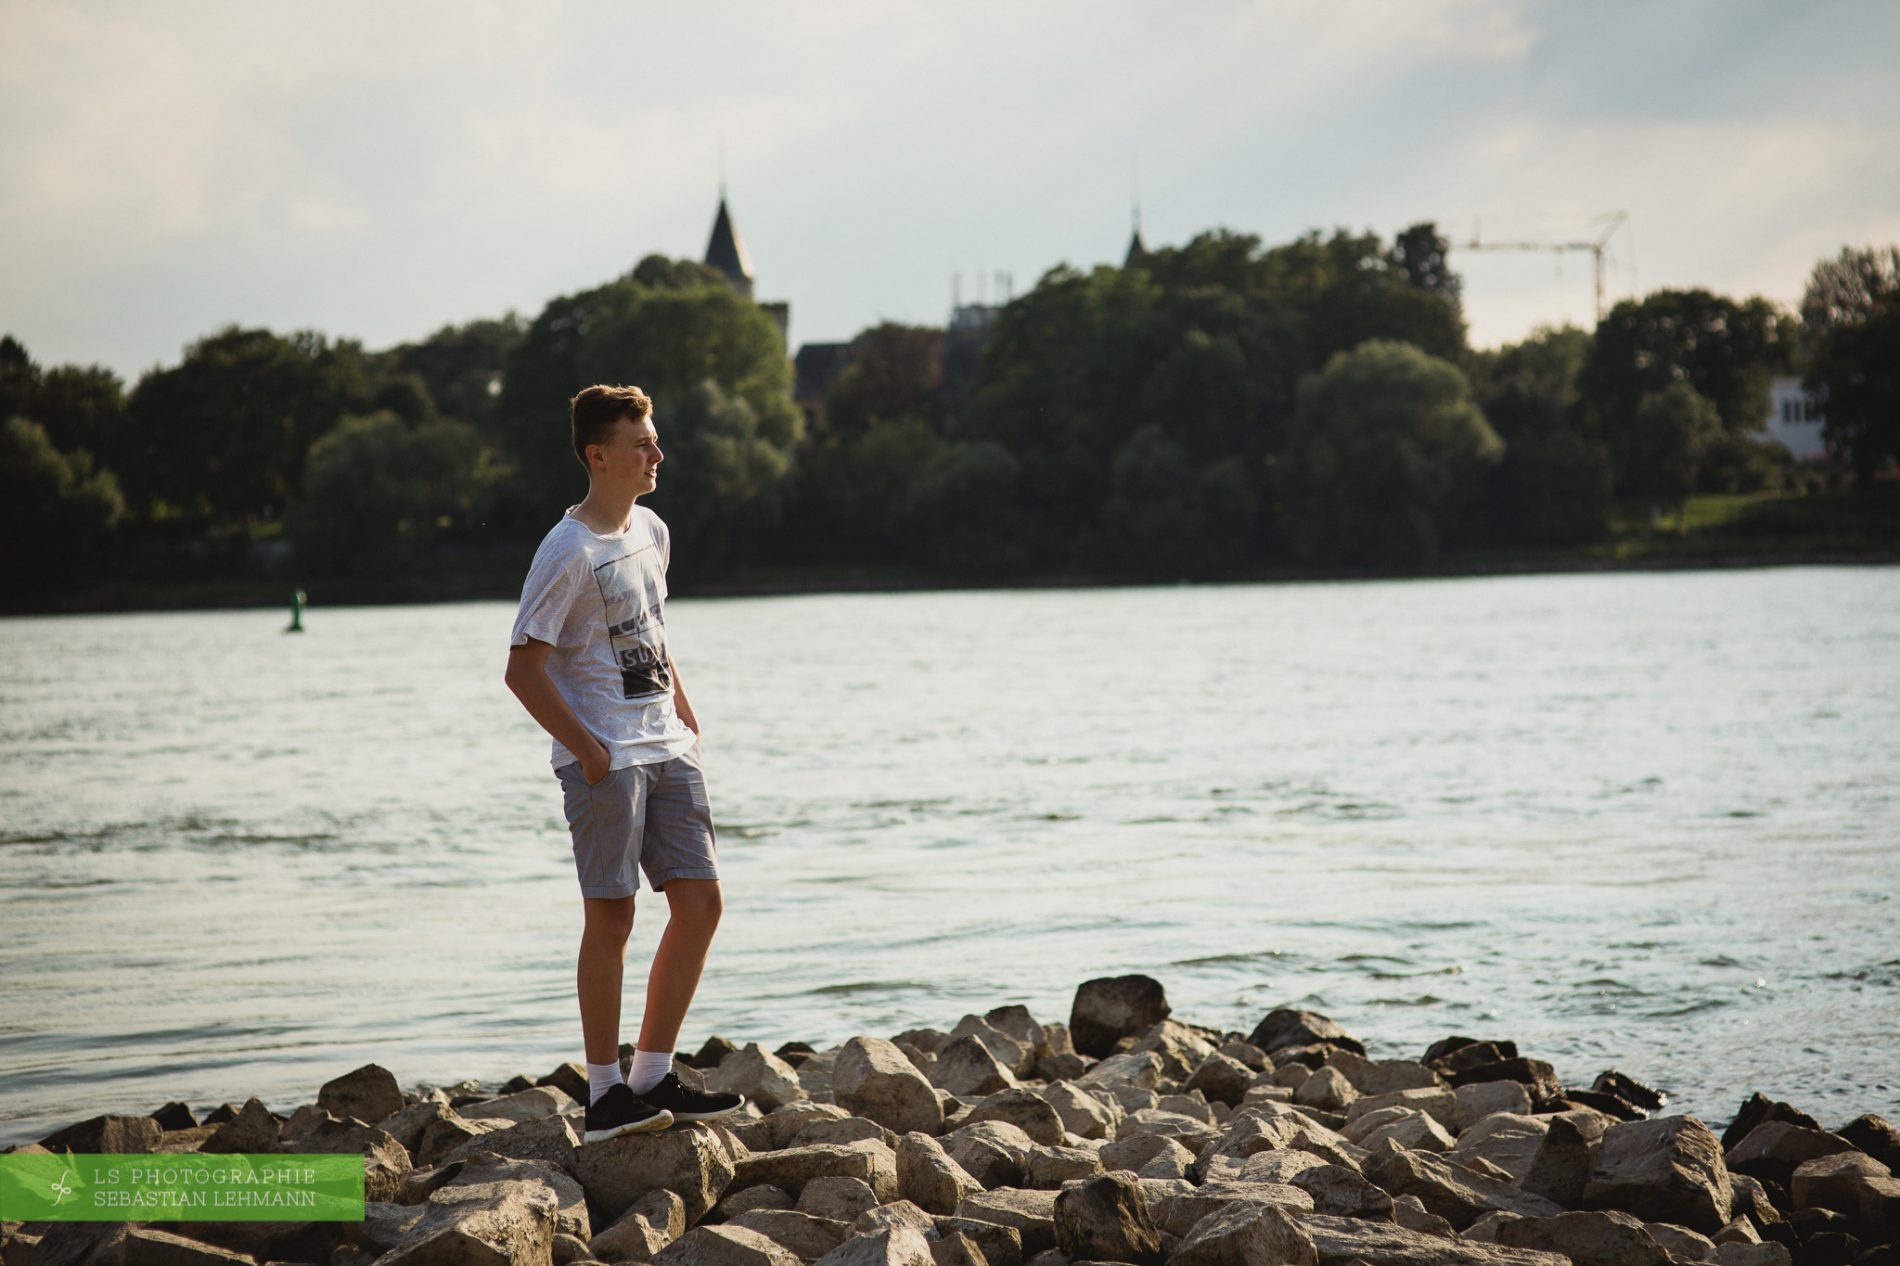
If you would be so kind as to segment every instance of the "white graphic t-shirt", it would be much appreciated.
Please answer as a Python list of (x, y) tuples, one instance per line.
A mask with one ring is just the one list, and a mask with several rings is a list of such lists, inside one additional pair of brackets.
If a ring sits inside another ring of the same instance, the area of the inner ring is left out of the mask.
[[(541, 542), (525, 582), (510, 645), (521, 646), (531, 639), (551, 645), (547, 674), (578, 718), (608, 748), (613, 769), (668, 760), (689, 750), (696, 737), (676, 714), (664, 626), (665, 572), (670, 559), (670, 534), (656, 513), (635, 505), (627, 531), (609, 535), (596, 534), (568, 512)], [(552, 765), (557, 768), (579, 759), (556, 740), (552, 746)]]

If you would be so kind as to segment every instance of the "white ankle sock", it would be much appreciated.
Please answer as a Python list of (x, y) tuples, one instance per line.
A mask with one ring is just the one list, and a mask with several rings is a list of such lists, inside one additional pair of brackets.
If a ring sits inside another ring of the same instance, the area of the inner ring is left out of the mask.
[(636, 1049), (626, 1081), (636, 1095), (643, 1094), (652, 1089), (670, 1072), (673, 1058), (673, 1051), (653, 1052)]
[(589, 1076), (590, 1104), (598, 1101), (612, 1086), (623, 1083), (620, 1065), (617, 1059), (609, 1063), (597, 1064), (590, 1062), (586, 1064)]

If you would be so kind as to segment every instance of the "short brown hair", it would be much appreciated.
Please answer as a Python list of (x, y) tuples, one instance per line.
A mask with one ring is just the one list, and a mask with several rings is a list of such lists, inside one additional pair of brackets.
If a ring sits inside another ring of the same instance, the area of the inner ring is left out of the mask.
[(649, 417), (652, 411), (652, 401), (643, 390), (635, 386), (593, 385), (579, 392), (570, 402), (570, 425), (573, 450), (583, 466), (587, 467), (585, 452), (587, 445), (603, 443), (607, 433), (619, 419), (624, 417), (636, 423)]

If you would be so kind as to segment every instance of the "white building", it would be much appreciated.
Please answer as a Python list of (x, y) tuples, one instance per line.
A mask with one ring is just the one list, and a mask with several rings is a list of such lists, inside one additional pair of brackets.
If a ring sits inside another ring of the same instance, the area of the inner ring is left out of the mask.
[(1809, 396), (1800, 377), (1782, 376), (1773, 379), (1770, 386), (1769, 413), (1766, 438), (1785, 445), (1797, 461), (1807, 461), (1827, 457), (1827, 450), (1823, 440), (1824, 415), (1818, 403)]

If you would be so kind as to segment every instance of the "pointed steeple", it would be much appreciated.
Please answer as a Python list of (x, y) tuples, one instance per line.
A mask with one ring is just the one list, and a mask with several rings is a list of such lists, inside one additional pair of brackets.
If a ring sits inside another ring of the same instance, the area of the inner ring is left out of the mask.
[(1124, 269), (1133, 266), (1145, 258), (1148, 252), (1141, 235), (1140, 222), (1141, 214), (1138, 159), (1131, 158), (1131, 211), (1132, 233), (1123, 264)]
[(725, 274), (736, 290), (744, 297), (750, 299), (753, 293), (754, 274), (742, 240), (732, 222), (722, 185), (717, 213), (705, 257), (705, 263)]
[(1148, 253), (1138, 225), (1133, 232), (1124, 258), (1123, 267), (1128, 268), (1140, 263)]

